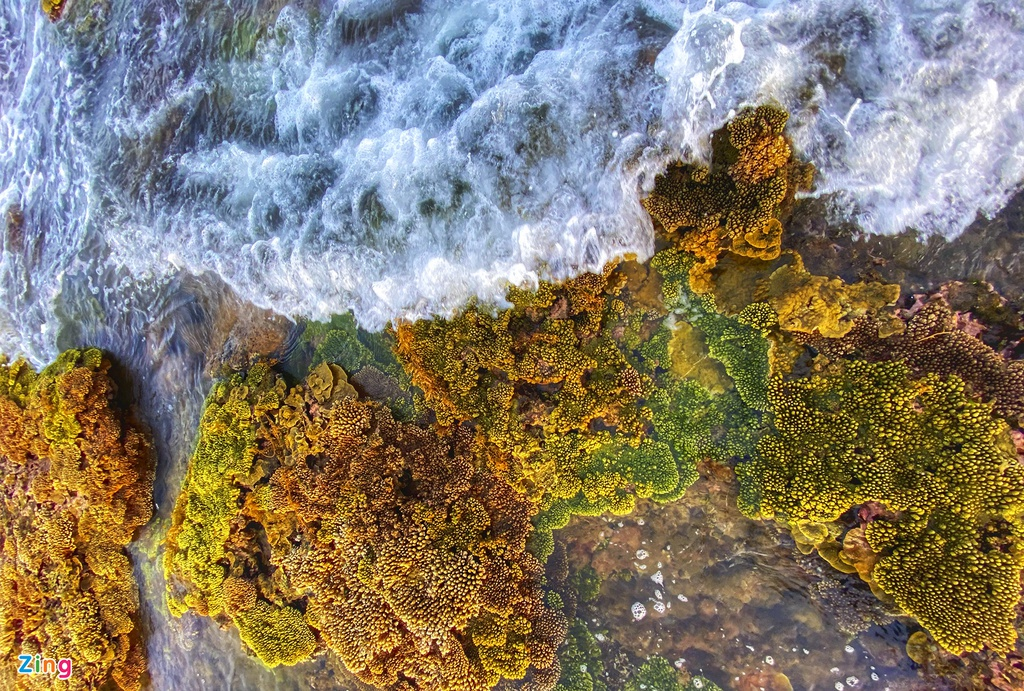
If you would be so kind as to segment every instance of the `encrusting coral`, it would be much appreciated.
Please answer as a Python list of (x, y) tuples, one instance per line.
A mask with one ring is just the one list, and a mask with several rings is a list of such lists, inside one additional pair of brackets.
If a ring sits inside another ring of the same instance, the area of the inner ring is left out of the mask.
[(555, 651), (566, 635), (565, 617), (544, 604), (541, 563), (525, 549), (535, 506), (487, 469), (497, 451), (480, 444), (468, 430), (458, 425), (443, 434), (396, 420), (384, 405), (358, 400), (341, 367), (321, 362), (300, 385), (290, 388), (263, 363), (216, 386), (210, 397), (168, 543), (166, 564), (172, 607), (178, 615), (188, 608), (237, 626), (243, 640), (267, 665), (293, 664), (326, 647), (334, 650), (355, 675), (379, 688), (488, 689), (502, 679), (528, 679), (533, 688), (551, 688), (560, 674)]
[[(138, 628), (139, 594), (125, 549), (137, 529), (149, 520), (152, 510), (152, 466), (148, 438), (115, 401), (116, 388), (108, 374), (111, 364), (98, 350), (68, 350), (37, 375), (25, 361), (0, 362), (0, 464), (5, 490), (0, 512), (0, 643), (3, 661), (0, 679), (4, 688), (139, 689), (147, 666)], [(19, 654), (72, 659), (72, 675), (64, 681), (50, 675), (17, 675)]]
[[(874, 313), (883, 307), (893, 305), (900, 296), (899, 285), (874, 282), (845, 283), (839, 279), (813, 275), (807, 272), (799, 255), (792, 253), (791, 261), (777, 269), (756, 285), (754, 300), (770, 305), (776, 313), (779, 326), (786, 331), (806, 333), (817, 333), (826, 338), (837, 338), (846, 335), (853, 326), (855, 319), (869, 313)], [(901, 329), (902, 325), (894, 316), (879, 315), (877, 322), (886, 336)]]
[[(960, 378), (930, 375), (914, 380), (904, 363), (848, 361), (806, 379), (786, 381), (776, 378), (769, 389), (769, 407), (774, 417), (774, 432), (759, 439), (756, 456), (739, 466), (742, 507), (749, 514), (780, 520), (814, 540), (829, 544), (827, 525), (854, 507), (874, 506), (863, 530), (869, 561), (866, 568), (846, 561), (923, 625), (943, 647), (957, 654), (986, 647), (999, 651), (1012, 650), (1016, 637), (1014, 625), (1024, 558), (1024, 469), (1018, 460), (1005, 423), (993, 414), (990, 406), (970, 399)], [(838, 552), (829, 560), (840, 561)]]

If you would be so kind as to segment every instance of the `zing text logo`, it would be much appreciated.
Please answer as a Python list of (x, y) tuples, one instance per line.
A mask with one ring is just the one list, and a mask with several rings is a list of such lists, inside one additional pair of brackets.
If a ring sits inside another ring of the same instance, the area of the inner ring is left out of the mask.
[(62, 658), (58, 660), (51, 658), (42, 658), (40, 654), (33, 655), (19, 655), (18, 658), (20, 665), (18, 669), (19, 674), (34, 675), (32, 674), (56, 675), (58, 679), (65, 680), (70, 678), (72, 674), (72, 660), (68, 658)]

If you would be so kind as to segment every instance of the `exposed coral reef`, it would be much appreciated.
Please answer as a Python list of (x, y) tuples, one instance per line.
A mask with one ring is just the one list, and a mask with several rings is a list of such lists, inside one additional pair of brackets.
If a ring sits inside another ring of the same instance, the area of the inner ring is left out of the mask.
[[(775, 430), (759, 440), (754, 458), (736, 468), (742, 482), (741, 505), (750, 514), (780, 520), (825, 545), (830, 543), (827, 525), (855, 506), (878, 505), (866, 519), (866, 546), (876, 555), (867, 571), (871, 581), (905, 611), (915, 616), (943, 647), (955, 653), (989, 648), (1004, 651), (1012, 649), (1017, 636), (1014, 626), (1024, 559), (1024, 467), (1019, 463), (1005, 423), (993, 415), (990, 407), (966, 397), (964, 384), (957, 376), (910, 379), (907, 365), (897, 362), (869, 363), (851, 361), (808, 378), (789, 381), (774, 379), (768, 393)], [(849, 567), (861, 571), (848, 557)]]
[(291, 664), (330, 647), (359, 678), (380, 688), (489, 689), (501, 679), (529, 678), (535, 688), (551, 688), (559, 674), (555, 650), (565, 637), (565, 618), (543, 602), (542, 565), (525, 549), (535, 506), (487, 469), (498, 452), (477, 442), (468, 430), (457, 426), (443, 434), (395, 420), (386, 406), (357, 399), (341, 368), (321, 362), (300, 385), (290, 389), (263, 363), (218, 385), (210, 397), (169, 540), (166, 561), (172, 606), (177, 614), (189, 608), (237, 626), (243, 640), (267, 665)]
[[(1009, 429), (1024, 411), (1024, 379), (1013, 313), (995, 295), (980, 301), (1001, 336), (956, 305), (972, 300), (951, 289), (901, 302), (899, 285), (812, 275), (794, 250), (781, 251), (783, 224), (797, 190), (809, 187), (812, 168), (795, 161), (784, 134), (785, 112), (764, 106), (743, 111), (714, 140), (711, 166), (675, 165), (659, 178), (644, 204), (665, 233), (649, 265), (623, 259), (564, 283), (509, 288), (507, 310), (472, 304), (456, 315), (397, 324), (382, 335), (362, 332), (348, 314), (306, 327), (295, 358), (278, 372), (261, 362), (213, 387), (169, 535), (165, 563), (172, 612), (193, 610), (237, 629), (244, 644), (267, 665), (290, 665), (327, 650), (362, 680), (381, 688), (480, 690), (517, 679), (525, 689), (716, 689), (712, 681), (683, 672), (691, 655), (708, 664), (710, 677), (739, 689), (786, 689), (818, 682), (803, 664), (844, 671), (843, 684), (876, 670), (828, 657), (858, 633), (908, 612), (948, 651), (966, 656), (964, 678), (1013, 679), (1018, 669), (985, 656), (1013, 649), (1024, 554), (1024, 432)], [(784, 615), (811, 633), (773, 632), (771, 654), (751, 646), (730, 615), (741, 609), (768, 628)], [(788, 609), (781, 586), (754, 573), (764, 560), (780, 571), (785, 559), (805, 589), (803, 608)], [(661, 514), (645, 513), (661, 532), (621, 517), (683, 498), (702, 467), (708, 487)], [(641, 584), (652, 588), (605, 629), (587, 628)], [(672, 640), (659, 635), (658, 620), (675, 616), (698, 630)], [(608, 656), (607, 632), (630, 639), (631, 651)], [(555, 531), (577, 529), (567, 554)], [(789, 532), (742, 517), (747, 516), (777, 520)], [(290, 388), (282, 376), (303, 379)]]
[(710, 273), (724, 251), (740, 256), (770, 260), (779, 256), (782, 236), (780, 217), (785, 202), (792, 200), (795, 190), (809, 187), (813, 169), (794, 160), (783, 132), (789, 114), (773, 106), (763, 105), (740, 113), (727, 125), (727, 131), (716, 139), (711, 167), (683, 164), (674, 165), (656, 179), (654, 190), (641, 202), (651, 215), (680, 247), (698, 258), (689, 272), (690, 284), (697, 293), (705, 293), (711, 289)]
[[(119, 688), (125, 691), (140, 689), (147, 665), (138, 626), (139, 595), (125, 549), (137, 529), (149, 520), (152, 510), (152, 464), (148, 438), (116, 400), (116, 388), (108, 373), (112, 364), (96, 349), (83, 351), (69, 350), (37, 375), (25, 361), (0, 362), (0, 468), (4, 484), (4, 500), (0, 507), (0, 681), (4, 688), (64, 688), (68, 689)], [(51, 659), (71, 658), (72, 675), (60, 682), (51, 675), (18, 675), (18, 655), (39, 655)]]

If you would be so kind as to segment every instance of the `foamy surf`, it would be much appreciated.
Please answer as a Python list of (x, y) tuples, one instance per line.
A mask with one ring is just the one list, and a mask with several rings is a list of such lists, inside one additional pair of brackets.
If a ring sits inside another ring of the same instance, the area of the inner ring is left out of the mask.
[[(1024, 14), (1016, 2), (830, 0), (730, 3), (573, 0), (558, 2), (337, 2), (306, 9), (271, 0), (246, 4), (72, 3), (62, 24), (50, 25), (33, 0), (17, 0), (0, 10), (0, 101), (0, 207), (22, 209), (24, 224), (3, 238), (0, 347), (47, 359), (61, 322), (103, 318), (146, 320), (148, 295), (180, 272), (215, 273), (247, 300), (290, 316), (320, 318), (352, 308), (362, 325), (376, 329), (391, 319), (448, 313), (473, 298), (501, 306), (505, 288), (595, 269), (617, 254), (650, 255), (653, 230), (638, 201), (667, 160), (706, 157), (701, 144), (737, 107), (774, 99), (792, 111), (791, 132), (801, 155), (819, 166), (818, 193), (830, 195), (837, 214), (870, 232), (893, 233), (908, 227), (952, 238), (980, 214), (996, 213), (1024, 179)], [(55, 308), (73, 281), (75, 298)]]

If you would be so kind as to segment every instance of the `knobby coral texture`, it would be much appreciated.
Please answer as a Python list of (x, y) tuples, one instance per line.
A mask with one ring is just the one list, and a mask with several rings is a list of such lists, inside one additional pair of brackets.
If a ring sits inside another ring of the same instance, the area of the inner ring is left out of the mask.
[[(0, 680), (4, 688), (140, 689), (146, 669), (144, 643), (139, 636), (139, 594), (125, 548), (151, 516), (153, 473), (149, 440), (117, 401), (115, 385), (108, 374), (111, 364), (98, 350), (67, 351), (38, 375), (26, 362), (0, 363), (0, 462), (5, 496), (0, 508)], [(19, 675), (18, 656), (38, 654), (45, 658), (73, 660), (72, 675), (64, 681), (45, 675)]]
[(380, 688), (487, 689), (502, 679), (526, 679), (532, 688), (551, 688), (560, 676), (556, 652), (568, 626), (562, 614), (544, 603), (542, 564), (525, 549), (535, 506), (489, 469), (500, 452), (478, 441), (469, 430), (457, 426), (443, 433), (395, 420), (389, 409), (377, 403), (358, 399), (342, 368), (322, 362), (301, 385), (290, 388), (263, 363), (216, 386), (209, 399), (168, 544), (166, 566), (172, 607), (177, 614), (191, 609), (237, 627), (244, 642), (268, 665), (293, 664), (329, 647), (359, 678)]
[[(697, 464), (707, 461), (739, 477), (743, 512), (785, 524), (800, 551), (862, 578), (886, 608), (913, 616), (947, 652), (1006, 651), (1014, 647), (1024, 550), (1024, 468), (1020, 461), (1021, 373), (1012, 311), (994, 294), (983, 300), (992, 329), (957, 307), (969, 291), (951, 287), (901, 303), (900, 286), (868, 280), (856, 283), (809, 273), (797, 251), (782, 249), (782, 228), (796, 191), (809, 186), (812, 168), (795, 160), (783, 132), (786, 113), (766, 105), (743, 111), (713, 139), (711, 166), (671, 166), (645, 201), (659, 232), (658, 251), (646, 265), (627, 258), (561, 283), (509, 288), (505, 310), (472, 303), (454, 315), (396, 324), (383, 334), (367, 334), (348, 315), (305, 327), (306, 362), (294, 387), (264, 361), (213, 385), (167, 540), (165, 562), (170, 608), (179, 616), (190, 610), (237, 629), (246, 647), (269, 666), (293, 664), (330, 649), (362, 680), (381, 688), (488, 689), (506, 680), (525, 680), (525, 688), (600, 689), (605, 676), (594, 637), (574, 612), (594, 580), (552, 577), (557, 532), (575, 516), (628, 515), (640, 500), (674, 501), (698, 478)], [(621, 678), (636, 688), (714, 688), (653, 657)]]
[(986, 647), (999, 651), (1012, 651), (1016, 638), (1015, 622), (1024, 557), (1024, 474), (1005, 422), (993, 413), (990, 405), (968, 398), (962, 379), (931, 374), (914, 380), (906, 363), (848, 361), (805, 379), (774, 380), (768, 394), (775, 430), (759, 440), (754, 458), (738, 467), (743, 508), (752, 515), (778, 519), (828, 549), (830, 531), (824, 527), (855, 507), (873, 507), (861, 512), (863, 527), (857, 529), (860, 540), (844, 539), (842, 551), (830, 559), (851, 566), (926, 628), (941, 646), (957, 654)]
[(672, 234), (679, 248), (691, 253), (696, 259), (689, 273), (691, 286), (697, 293), (707, 293), (711, 287), (710, 274), (723, 253), (766, 260), (780, 256), (783, 227), (779, 217), (791, 204), (797, 191), (809, 187), (814, 168), (795, 159), (783, 134), (789, 114), (769, 104), (740, 112), (713, 140), (713, 153), (710, 165), (676, 164), (656, 178), (654, 189), (641, 203), (668, 234)]
[(889, 335), (879, 326), (877, 318), (869, 315), (854, 321), (849, 332), (838, 338), (825, 338), (823, 333), (802, 335), (800, 340), (831, 358), (854, 356), (873, 361), (904, 360), (916, 375), (931, 372), (944, 376), (954, 375), (961, 379), (974, 395), (993, 404), (995, 412), (1011, 420), (1019, 420), (1024, 414), (1024, 362), (1013, 358), (1012, 353), (1018, 342), (1006, 344), (998, 351), (985, 342), (987, 332), (995, 330), (971, 313), (958, 311), (950, 305), (943, 289), (932, 295), (920, 295), (909, 308), (900, 311), (907, 325), (898, 333)]

